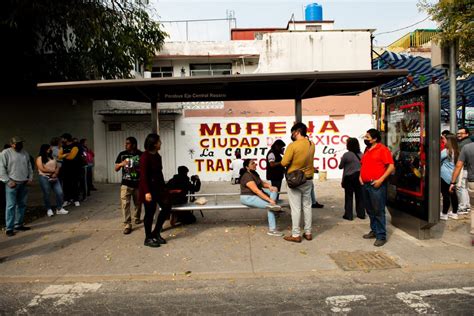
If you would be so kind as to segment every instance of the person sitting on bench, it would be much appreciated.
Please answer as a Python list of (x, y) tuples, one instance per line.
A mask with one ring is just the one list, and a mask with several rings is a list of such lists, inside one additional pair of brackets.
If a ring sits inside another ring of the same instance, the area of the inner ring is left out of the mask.
[(256, 162), (251, 159), (244, 159), (243, 167), (240, 172), (240, 184), (241, 194), (240, 199), (241, 203), (250, 207), (261, 208), (267, 208), (269, 231), (266, 233), (271, 236), (276, 236), (280, 237), (284, 235), (283, 233), (277, 230), (275, 211), (281, 211), (281, 206), (277, 205), (276, 201), (278, 194), (278, 188), (271, 186), (269, 182), (262, 181), (256, 170)]
[[(191, 202), (195, 200), (195, 198), (188, 199), (188, 194), (193, 194), (200, 191), (201, 183), (198, 175), (191, 176), (191, 181), (188, 175), (189, 169), (185, 166), (179, 166), (178, 169), (178, 174), (174, 175), (172, 179), (168, 181), (167, 186), (171, 195), (171, 200), (173, 205), (186, 204), (190, 200)], [(176, 212), (171, 212), (170, 225), (175, 225), (178, 221), (182, 224), (191, 224), (196, 222), (196, 218), (191, 211), (180, 211)]]

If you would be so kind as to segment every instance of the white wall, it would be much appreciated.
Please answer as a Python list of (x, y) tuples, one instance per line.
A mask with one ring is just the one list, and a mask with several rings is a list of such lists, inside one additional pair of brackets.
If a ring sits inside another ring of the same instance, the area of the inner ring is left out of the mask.
[[(261, 176), (265, 177), (265, 158), (268, 150), (273, 142), (280, 137), (288, 145), (291, 141), (289, 137), (291, 127), (294, 121), (294, 117), (288, 117), (254, 118), (250, 117), (234, 118), (181, 118), (176, 121), (176, 141), (177, 147), (176, 166), (185, 165), (190, 169), (190, 174), (198, 174), (203, 181), (230, 181), (230, 174), (227, 163), (234, 158), (235, 148), (242, 148), (243, 158), (255, 158), (259, 160), (258, 169)], [(328, 172), (328, 178), (340, 178), (342, 173), (338, 168), (340, 158), (345, 151), (345, 142), (348, 137), (357, 137), (363, 146), (362, 138), (366, 131), (373, 126), (371, 116), (367, 115), (347, 115), (341, 120), (332, 120), (327, 116), (305, 117), (304, 121), (308, 126), (312, 124), (315, 128), (309, 137), (316, 143), (315, 166)], [(221, 128), (221, 136), (216, 135), (211, 136), (201, 132), (201, 127), (206, 126), (211, 128), (215, 124)], [(257, 128), (260, 122), (263, 133), (256, 130), (249, 133), (246, 128), (248, 123), (252, 123), (251, 127)], [(241, 129), (240, 133), (231, 136), (226, 130), (229, 123), (233, 123), (230, 133), (236, 132), (237, 124)], [(275, 131), (280, 134), (272, 133), (271, 123), (283, 127)], [(212, 142), (218, 140), (222, 142), (214, 146)], [(247, 141), (251, 144), (241, 144)]]
[(259, 68), (258, 72), (262, 73), (285, 72), (312, 71), (364, 70), (371, 70), (371, 45), (370, 32), (355, 31), (339, 32), (330, 32), (294, 32), (290, 33), (286, 32), (265, 34), (262, 40), (264, 43), (263, 50), (260, 54)]

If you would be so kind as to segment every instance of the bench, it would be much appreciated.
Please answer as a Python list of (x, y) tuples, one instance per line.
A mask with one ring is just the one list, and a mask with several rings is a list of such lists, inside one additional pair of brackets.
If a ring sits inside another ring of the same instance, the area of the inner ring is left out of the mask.
[[(213, 197), (212, 201), (208, 201), (205, 205), (199, 205), (195, 203), (191, 202), (184, 204), (175, 205), (172, 207), (172, 211), (200, 211), (202, 216), (202, 211), (213, 210), (243, 209), (253, 209), (255, 208), (244, 205), (239, 202), (233, 203), (218, 201), (218, 197), (240, 197), (240, 193), (207, 193), (203, 194), (188, 194), (187, 197), (193, 197), (197, 198), (202, 197)], [(276, 203), (283, 208), (285, 207), (289, 207), (289, 203), (285, 200), (280, 200)], [(286, 194), (286, 192), (281, 192), (278, 194)]]

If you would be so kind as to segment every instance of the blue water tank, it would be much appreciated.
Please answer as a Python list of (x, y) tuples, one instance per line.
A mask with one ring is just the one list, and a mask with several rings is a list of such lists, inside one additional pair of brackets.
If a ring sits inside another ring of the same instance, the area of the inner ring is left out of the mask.
[(308, 21), (322, 21), (323, 19), (323, 17), (322, 6), (316, 3), (313, 3), (306, 6), (305, 11), (305, 20)]

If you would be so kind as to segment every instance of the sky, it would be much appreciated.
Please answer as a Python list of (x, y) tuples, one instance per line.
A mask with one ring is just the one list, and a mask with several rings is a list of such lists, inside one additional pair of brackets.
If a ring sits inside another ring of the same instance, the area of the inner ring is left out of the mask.
[[(316, 2), (323, 6), (323, 20), (335, 20), (335, 29), (376, 29), (374, 46), (386, 46), (409, 32), (419, 28), (436, 28), (436, 23), (428, 19), (414, 26), (393, 33), (376, 35), (380, 33), (387, 32), (408, 26), (427, 18), (427, 13), (419, 11), (417, 4), (418, 0), (405, 0), (393, 1), (381, 0), (363, 1), (339, 0), (316, 1), (286, 0), (239, 0), (235, 1), (227, 0), (212, 1), (206, 0), (151, 0), (150, 4), (154, 9), (154, 18), (160, 21), (192, 20), (201, 19), (225, 19), (228, 11), (232, 10), (236, 19), (237, 28), (278, 27), (285, 28), (293, 13), (296, 21), (304, 20), (303, 8), (310, 3)], [(229, 23), (225, 21), (218, 21), (214, 22), (189, 22), (186, 33), (186, 23), (181, 22), (171, 23), (163, 23), (172, 40), (185, 40), (187, 34), (189, 40), (229, 40)]]

